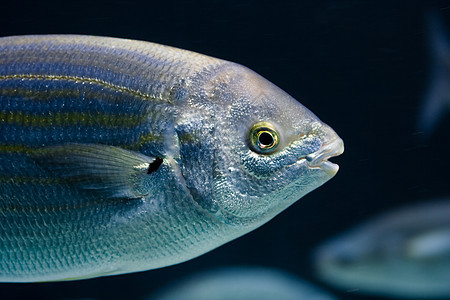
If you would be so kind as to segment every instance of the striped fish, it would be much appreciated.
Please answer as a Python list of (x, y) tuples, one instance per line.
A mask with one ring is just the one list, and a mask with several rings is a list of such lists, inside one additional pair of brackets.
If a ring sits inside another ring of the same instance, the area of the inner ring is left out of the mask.
[(23, 282), (70, 280), (155, 269), (189, 260), (259, 227), (307, 193), (333, 177), (339, 168), (327, 158), (343, 153), (343, 143), (334, 131), (294, 99), (260, 76), (240, 65), (183, 50), (146, 42), (103, 37), (64, 35), (0, 37), (0, 282)]

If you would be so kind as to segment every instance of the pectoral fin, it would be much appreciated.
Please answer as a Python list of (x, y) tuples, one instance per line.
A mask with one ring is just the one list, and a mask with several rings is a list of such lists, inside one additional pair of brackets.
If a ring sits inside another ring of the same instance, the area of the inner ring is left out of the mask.
[(65, 144), (63, 145), (53, 146), (40, 149), (33, 154), (34, 159), (54, 176), (64, 179), (64, 181), (86, 190), (91, 190), (96, 192), (107, 198), (122, 198), (131, 199), (142, 198), (150, 193), (149, 183), (151, 174), (157, 172), (164, 159), (146, 156), (140, 153), (126, 150), (112, 146), (96, 144)]

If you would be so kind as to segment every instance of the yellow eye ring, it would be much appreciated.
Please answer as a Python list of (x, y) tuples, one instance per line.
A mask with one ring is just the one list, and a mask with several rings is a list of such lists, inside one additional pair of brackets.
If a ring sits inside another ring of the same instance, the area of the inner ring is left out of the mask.
[(255, 152), (261, 154), (270, 154), (276, 151), (280, 139), (279, 135), (273, 125), (267, 122), (258, 122), (252, 127), (249, 133), (249, 141), (251, 149)]

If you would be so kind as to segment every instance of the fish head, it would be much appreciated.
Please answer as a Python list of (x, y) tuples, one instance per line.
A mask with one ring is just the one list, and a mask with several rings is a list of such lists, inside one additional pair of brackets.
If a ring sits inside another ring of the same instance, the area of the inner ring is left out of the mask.
[(202, 187), (211, 191), (202, 201), (208, 201), (206, 205), (213, 210), (217, 217), (229, 224), (248, 228), (262, 225), (303, 196), (332, 178), (338, 170), (338, 166), (328, 161), (330, 157), (343, 153), (343, 142), (331, 128), (319, 120), (312, 112), (279, 88), (254, 72), (240, 65), (231, 64), (219, 72), (203, 86), (213, 109), (208, 118), (213, 118), (209, 145), (212, 149), (213, 157), (210, 162), (212, 181), (202, 180)]

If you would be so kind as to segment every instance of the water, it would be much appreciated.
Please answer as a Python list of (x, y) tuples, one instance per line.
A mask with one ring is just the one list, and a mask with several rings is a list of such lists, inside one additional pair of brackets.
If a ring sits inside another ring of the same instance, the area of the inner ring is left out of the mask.
[(450, 1), (358, 1), (161, 1), (143, 4), (133, 1), (111, 1), (101, 5), (90, 1), (62, 2), (41, 1), (26, 5), (10, 3), (0, 20), (0, 35), (44, 33), (78, 33), (131, 38), (156, 42), (202, 53), (240, 63), (253, 69), (285, 90), (334, 128), (345, 141), (346, 151), (342, 156), (332, 159), (342, 167), (336, 177), (304, 198), (263, 227), (194, 260), (167, 268), (140, 273), (74, 282), (31, 284), (0, 284), (0, 299), (57, 299), (84, 298), (107, 299), (139, 299), (169, 282), (191, 273), (216, 267), (241, 264), (274, 267), (285, 270), (323, 287), (341, 299), (385, 299), (357, 294), (355, 290), (341, 291), (319, 282), (312, 272), (311, 252), (319, 244), (332, 236), (384, 211), (404, 204), (419, 202), (450, 195), (448, 184), (450, 164), (448, 157), (450, 146), (450, 114), (446, 116), (428, 141), (416, 128), (419, 114), (431, 72), (424, 13), (433, 4), (438, 7), (450, 26)]

